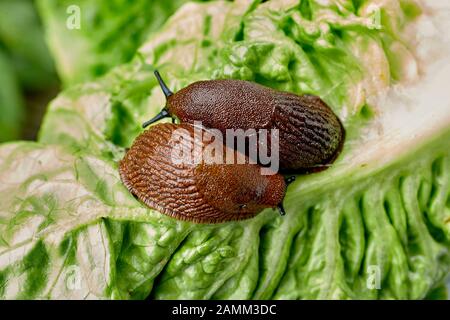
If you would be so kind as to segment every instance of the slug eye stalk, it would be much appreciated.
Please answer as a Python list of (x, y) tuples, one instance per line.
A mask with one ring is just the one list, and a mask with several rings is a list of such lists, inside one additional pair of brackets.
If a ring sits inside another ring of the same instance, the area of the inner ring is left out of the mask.
[(173, 94), (173, 92), (169, 89), (165, 83), (157, 70), (155, 70), (154, 73), (155, 77), (156, 77), (163, 92), (166, 97), (167, 98)]
[(285, 178), (286, 187), (287, 186), (288, 186), (296, 180), (296, 176), (289, 176), (291, 177)]
[(149, 120), (144, 123), (143, 123), (142, 127), (145, 128), (154, 123), (164, 118), (171, 117), (169, 113), (166, 108), (163, 108), (160, 113), (159, 113), (153, 118)]
[[(145, 128), (154, 123), (164, 118), (171, 117), (171, 116), (166, 107), (165, 107), (155, 117), (143, 123), (142, 127)], [(173, 95), (173, 93), (167, 86), (162, 78), (160, 74), (157, 70), (156, 71), (155, 69), (154, 74), (166, 98), (166, 100), (169, 96)], [(172, 119), (172, 123), (174, 123), (174, 119)]]
[(278, 204), (277, 208), (278, 208), (280, 216), (285, 216), (286, 214), (286, 212), (282, 203), (281, 203), (279, 204)]
[[(295, 176), (291, 176), (284, 179), (286, 186), (286, 188), (292, 183), (295, 181), (296, 177)], [(286, 211), (285, 210), (282, 202), (278, 204), (277, 207), (279, 211), (280, 216), (282, 216), (286, 215)]]

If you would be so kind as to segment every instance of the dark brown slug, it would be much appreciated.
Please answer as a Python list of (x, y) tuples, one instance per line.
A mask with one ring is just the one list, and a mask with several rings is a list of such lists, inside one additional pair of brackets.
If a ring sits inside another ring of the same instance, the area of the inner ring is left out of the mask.
[[(256, 164), (249, 164), (247, 157), (244, 164), (228, 164), (212, 163), (205, 149), (208, 144), (205, 140), (194, 134), (198, 129), (189, 124), (174, 124), (167, 123), (155, 125), (138, 136), (120, 164), (119, 168), (121, 179), (129, 191), (148, 206), (175, 218), (200, 223), (214, 223), (251, 218), (264, 209), (279, 207), (281, 214), (285, 214), (282, 203), (286, 191), (286, 187), (292, 180), (285, 181), (282, 175), (278, 174), (268, 175), (262, 175), (260, 166)], [(220, 142), (220, 146), (223, 150), (223, 155), (231, 151), (236, 158), (236, 151), (225, 146)], [(194, 162), (194, 156), (201, 152), (201, 161)], [(208, 133), (204, 129), (200, 128), (202, 134)], [(181, 150), (192, 150), (192, 152), (181, 152)]]
[(193, 83), (174, 94), (169, 90), (157, 71), (154, 72), (167, 99), (166, 105), (156, 117), (143, 124), (143, 128), (165, 117), (177, 117), (181, 123), (193, 123), (201, 120), (203, 127), (219, 129), (224, 135), (227, 129), (257, 130), (264, 129), (279, 129), (279, 150), (280, 170), (285, 171), (318, 171), (326, 167), (335, 160), (341, 149), (343, 143), (345, 132), (341, 122), (328, 105), (317, 96), (309, 95), (298, 95), (291, 93), (278, 91), (252, 82), (239, 80), (219, 80), (201, 81)]

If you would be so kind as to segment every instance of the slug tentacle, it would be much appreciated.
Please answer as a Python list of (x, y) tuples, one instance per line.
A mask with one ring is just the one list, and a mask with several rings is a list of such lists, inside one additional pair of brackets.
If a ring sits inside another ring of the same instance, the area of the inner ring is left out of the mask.
[[(142, 128), (145, 128), (154, 123), (164, 118), (171, 117), (172, 117), (172, 123), (176, 122), (175, 121), (175, 118), (171, 116), (171, 115), (167, 107), (164, 107), (155, 117), (149, 120), (142, 124)], [(167, 86), (163, 80), (161, 76), (157, 70), (155, 70), (154, 73), (155, 76), (166, 98), (166, 99), (173, 95), (173, 93)]]
[(154, 73), (155, 77), (156, 77), (161, 88), (163, 92), (166, 97), (167, 98), (172, 95), (173, 95), (173, 93), (167, 86), (157, 70), (155, 70)]
[(295, 176), (291, 176), (287, 178), (285, 178), (286, 187), (287, 186), (288, 186), (296, 180), (296, 177)]
[[(169, 113), (166, 108), (163, 108), (155, 117), (149, 120), (142, 124), (142, 128), (144, 128), (144, 129), (150, 125), (164, 118), (171, 117)], [(173, 118), (172, 118), (173, 120), (175, 119)]]
[(277, 208), (278, 208), (280, 216), (285, 216), (286, 214), (286, 212), (282, 203), (281, 203), (279, 204), (278, 204)]

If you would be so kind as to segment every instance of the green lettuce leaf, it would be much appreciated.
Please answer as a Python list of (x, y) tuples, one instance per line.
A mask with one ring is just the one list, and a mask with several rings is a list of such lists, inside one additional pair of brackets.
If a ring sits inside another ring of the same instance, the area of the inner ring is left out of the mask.
[(29, 0), (12, 1), (0, 0), (0, 46), (6, 53), (9, 59), (9, 63), (15, 72), (22, 87), (28, 90), (37, 91), (57, 85), (57, 78), (53, 62), (48, 49), (45, 43), (43, 30), (33, 2)]
[(24, 108), (19, 86), (19, 82), (13, 68), (10, 64), (9, 58), (5, 52), (0, 49), (0, 115), (1, 113), (0, 122), (0, 142), (16, 139), (20, 137), (20, 124), (23, 118)]
[[(56, 62), (59, 75), (65, 85), (91, 80), (106, 73), (112, 67), (131, 60), (137, 50), (149, 33), (157, 30), (164, 22), (185, 0), (173, 0), (169, 1), (145, 0), (132, 1), (120, 0), (107, 1), (69, 0), (38, 0), (37, 3), (46, 28), (48, 43)], [(79, 23), (79, 29), (77, 25), (77, 19)]]
[(5, 144), (0, 150), (1, 165), (0, 190), (2, 205), (0, 213), (0, 297), (9, 299), (74, 298), (128, 298), (140, 292), (142, 285), (148, 291), (152, 279), (163, 267), (190, 227), (144, 208), (126, 190), (118, 178), (116, 164), (84, 153), (73, 154), (58, 146), (47, 146), (29, 142)]
[[(94, 82), (70, 87), (51, 103), (40, 133), (39, 143), (20, 143), (5, 145), (0, 148), (0, 245), (0, 296), (4, 298), (58, 298), (253, 299), (413, 299), (442, 297), (442, 283), (450, 268), (450, 118), (445, 77), (450, 71), (446, 61), (450, 46), (444, 46), (445, 17), (435, 13), (423, 15), (412, 1), (292, 1), (242, 1), (233, 2), (189, 3), (176, 12), (160, 31), (150, 36), (130, 63), (118, 67)], [(158, 112), (165, 102), (152, 73), (155, 68), (159, 69), (174, 91), (195, 80), (222, 77), (249, 79), (280, 89), (321, 95), (341, 117), (348, 133), (344, 150), (336, 163), (326, 171), (298, 178), (288, 191), (285, 204), (288, 215), (281, 217), (271, 209), (250, 220), (213, 225), (200, 225), (174, 220), (144, 206), (134, 199), (121, 184), (117, 170), (117, 161), (141, 130), (140, 123)], [(408, 31), (417, 29), (427, 36), (414, 38)], [(423, 57), (434, 60), (425, 64)]]

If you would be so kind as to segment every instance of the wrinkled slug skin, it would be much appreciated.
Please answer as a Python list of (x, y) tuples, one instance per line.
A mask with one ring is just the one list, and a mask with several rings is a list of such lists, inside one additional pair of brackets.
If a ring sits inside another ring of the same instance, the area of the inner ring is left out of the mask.
[[(179, 161), (183, 155), (175, 151), (177, 161), (172, 161), (173, 149), (181, 140), (172, 137), (176, 129), (183, 129), (181, 141), (191, 147), (195, 145), (200, 148), (191, 150), (202, 150), (206, 144), (202, 143), (201, 139), (194, 138), (194, 127), (186, 123), (177, 125), (165, 123), (156, 125), (145, 131), (137, 138), (120, 163), (119, 168), (121, 179), (130, 192), (146, 205), (174, 218), (200, 223), (214, 223), (251, 218), (266, 208), (276, 207), (283, 200), (286, 189), (286, 185), (282, 176), (277, 174), (267, 176), (261, 175), (260, 166), (253, 164), (211, 164), (203, 162), (196, 164), (188, 160), (184, 162)], [(225, 152), (236, 152), (221, 145)]]
[(319, 97), (308, 95), (301, 96), (290, 93), (278, 91), (252, 82), (237, 80), (213, 80), (196, 82), (182, 89), (168, 98), (167, 105), (169, 112), (177, 116), (182, 123), (192, 123), (200, 120), (205, 127), (218, 129), (224, 134), (227, 129), (279, 129), (280, 139), (280, 168), (285, 171), (291, 171), (322, 167), (335, 159), (341, 148), (344, 137), (344, 130), (340, 121), (330, 108)]
[(300, 96), (282, 92), (277, 92), (274, 96), (276, 108), (271, 121), (272, 128), (279, 128), (280, 138), (280, 166), (286, 171), (300, 169), (306, 169), (321, 170), (328, 164), (334, 161), (341, 149), (344, 136), (344, 130), (340, 121), (332, 111), (319, 97), (307, 95)]

